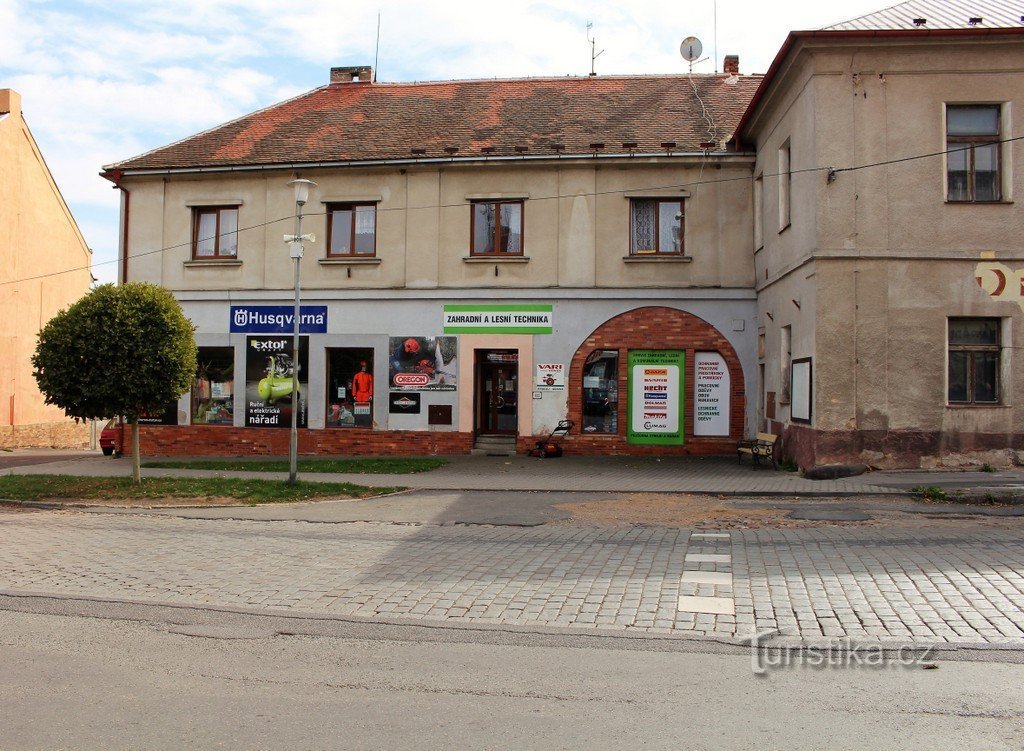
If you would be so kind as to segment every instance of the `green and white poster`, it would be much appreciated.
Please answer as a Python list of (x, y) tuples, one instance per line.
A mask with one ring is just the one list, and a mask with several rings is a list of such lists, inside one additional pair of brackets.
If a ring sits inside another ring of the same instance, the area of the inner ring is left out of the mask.
[(664, 445), (682, 445), (684, 441), (684, 401), (683, 397), (685, 352), (680, 350), (631, 350), (628, 354), (628, 400), (629, 418), (627, 438), (629, 444)]

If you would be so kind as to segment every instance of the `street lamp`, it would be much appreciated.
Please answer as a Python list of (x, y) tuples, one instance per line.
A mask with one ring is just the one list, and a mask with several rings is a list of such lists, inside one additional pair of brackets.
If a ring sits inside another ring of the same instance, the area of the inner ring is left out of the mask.
[(308, 199), (309, 189), (317, 186), (313, 181), (306, 179), (295, 179), (287, 184), (294, 186), (296, 209), (296, 227), (294, 235), (284, 235), (284, 241), (289, 245), (291, 257), (294, 261), (294, 295), (291, 406), (291, 426), (289, 450), (289, 473), (288, 484), (293, 485), (297, 483), (298, 403), (299, 381), (298, 376), (300, 336), (300, 263), (303, 253), (303, 240), (314, 241), (314, 235), (302, 235), (302, 210)]

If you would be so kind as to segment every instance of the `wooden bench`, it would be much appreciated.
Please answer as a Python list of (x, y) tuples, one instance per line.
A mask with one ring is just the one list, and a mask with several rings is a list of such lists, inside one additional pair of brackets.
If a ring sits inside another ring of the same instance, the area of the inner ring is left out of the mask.
[(755, 468), (759, 466), (761, 458), (769, 459), (774, 469), (779, 469), (775, 457), (775, 449), (779, 439), (779, 435), (758, 432), (756, 439), (745, 439), (740, 441), (737, 447), (738, 463), (742, 463), (743, 455), (750, 455)]

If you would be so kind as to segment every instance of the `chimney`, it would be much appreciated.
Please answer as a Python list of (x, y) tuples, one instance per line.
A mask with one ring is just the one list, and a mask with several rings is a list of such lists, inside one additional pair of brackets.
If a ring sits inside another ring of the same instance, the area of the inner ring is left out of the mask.
[(17, 92), (12, 89), (0, 89), (0, 114), (9, 113), (20, 115), (21, 111), (21, 97)]
[(725, 55), (723, 63), (723, 73), (734, 75), (739, 75), (739, 59), (738, 55)]
[(373, 78), (373, 71), (372, 66), (344, 66), (330, 68), (330, 83), (348, 83), (356, 81), (361, 82), (372, 82)]

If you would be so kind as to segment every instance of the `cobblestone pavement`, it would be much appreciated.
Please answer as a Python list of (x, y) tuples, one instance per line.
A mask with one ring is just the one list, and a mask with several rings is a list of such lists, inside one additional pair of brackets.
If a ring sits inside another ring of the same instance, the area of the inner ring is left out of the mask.
[(871, 528), (768, 529), (724, 532), (661, 528), (431, 526), (362, 523), (332, 524), (207, 520), (0, 509), (0, 592), (46, 594), (436, 623), (502, 625), (708, 635), (731, 640), (769, 629), (806, 640), (848, 636), (867, 641), (1024, 646), (1024, 532), (1017, 530), (890, 530)]

